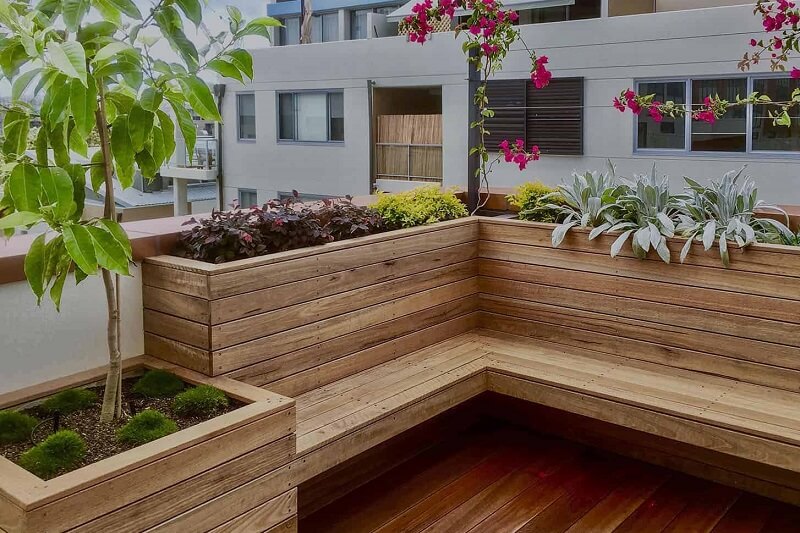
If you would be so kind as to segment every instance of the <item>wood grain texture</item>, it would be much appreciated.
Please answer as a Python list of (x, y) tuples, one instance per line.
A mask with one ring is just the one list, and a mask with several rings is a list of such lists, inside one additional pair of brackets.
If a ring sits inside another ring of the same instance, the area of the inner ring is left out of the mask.
[(293, 489), (228, 522), (211, 530), (211, 533), (249, 533), (255, 531), (268, 531), (297, 516), (297, 489)]

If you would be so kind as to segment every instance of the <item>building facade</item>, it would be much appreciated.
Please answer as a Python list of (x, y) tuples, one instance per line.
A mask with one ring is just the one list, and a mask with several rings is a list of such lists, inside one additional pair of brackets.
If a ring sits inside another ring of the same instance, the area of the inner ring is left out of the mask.
[[(684, 175), (702, 182), (747, 164), (749, 174), (757, 178), (763, 199), (784, 204), (800, 204), (800, 121), (790, 129), (773, 127), (765, 109), (751, 107), (732, 112), (713, 125), (679, 119), (656, 124), (649, 118), (620, 113), (611, 106), (612, 98), (628, 86), (678, 102), (698, 102), (711, 93), (732, 100), (753, 90), (787, 98), (800, 83), (764, 69), (744, 74), (736, 68), (751, 39), (762, 34), (760, 20), (752, 13), (752, 2), (716, 0), (532, 0), (514, 5), (521, 12), (520, 30), (526, 45), (549, 57), (555, 83), (539, 95), (528, 86), (529, 58), (521, 45), (513, 47), (490, 88), (498, 115), (490, 143), (507, 136), (543, 146), (544, 157), (522, 173), (512, 165), (496, 165), (491, 185), (508, 188), (534, 178), (554, 185), (574, 171), (603, 170), (610, 159), (623, 175), (648, 172), (655, 161), (658, 170), (671, 176), (674, 188), (680, 189)], [(237, 199), (243, 204), (284, 196), (295, 190), (308, 197), (368, 194), (374, 189), (397, 190), (431, 182), (465, 188), (467, 183), (469, 107), (468, 73), (460, 41), (452, 32), (437, 33), (421, 47), (396, 34), (388, 4), (349, 0), (315, 0), (310, 44), (300, 44), (300, 0), (269, 4), (266, 11), (286, 24), (276, 36), (277, 47), (254, 51), (255, 79), (250, 85), (228, 84), (224, 101), (223, 186), (226, 204)]]

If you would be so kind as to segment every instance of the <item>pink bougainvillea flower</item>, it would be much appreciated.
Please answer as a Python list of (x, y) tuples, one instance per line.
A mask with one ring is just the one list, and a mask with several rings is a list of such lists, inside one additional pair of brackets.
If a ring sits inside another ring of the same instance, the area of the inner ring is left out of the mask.
[(796, 68), (798, 67), (793, 67), (791, 73), (791, 78), (796, 79), (800, 79), (800, 69)]
[(624, 113), (626, 110), (626, 104), (623, 102), (617, 97), (615, 97), (614, 100), (614, 107), (619, 110), (619, 111)]

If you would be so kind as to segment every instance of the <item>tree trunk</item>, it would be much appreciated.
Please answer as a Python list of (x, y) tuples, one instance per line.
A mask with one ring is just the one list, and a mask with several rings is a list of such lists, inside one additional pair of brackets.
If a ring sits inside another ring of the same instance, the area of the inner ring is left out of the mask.
[[(101, 413), (101, 423), (110, 423), (113, 419), (121, 417), (122, 412), (121, 383), (122, 372), (121, 363), (120, 334), (119, 278), (115, 279), (111, 272), (102, 269), (102, 277), (106, 295), (108, 319), (107, 328), (107, 341), (109, 353), (109, 366), (106, 382)], [(99, 105), (96, 114), (96, 125), (99, 135), (104, 164), (105, 189), (104, 218), (116, 220), (116, 209), (113, 182), (113, 166), (104, 96), (104, 88), (101, 81), (98, 88)]]

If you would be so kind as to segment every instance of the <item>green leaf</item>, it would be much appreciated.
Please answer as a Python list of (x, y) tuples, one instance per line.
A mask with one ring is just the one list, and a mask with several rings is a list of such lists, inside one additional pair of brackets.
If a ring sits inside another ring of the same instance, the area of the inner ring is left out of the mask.
[(89, 4), (88, 0), (62, 0), (62, 16), (66, 26), (70, 32), (77, 32), (80, 25), (89, 8)]
[(53, 129), (49, 134), (48, 138), (51, 148), (52, 146), (55, 161), (58, 166), (66, 167), (71, 162), (65, 136), (68, 130), (65, 123), (62, 122), (55, 125)]
[(33, 212), (38, 210), (39, 206), (39, 196), (42, 190), (42, 186), (40, 174), (35, 166), (29, 163), (21, 163), (14, 167), (9, 178), (9, 191), (13, 200), (17, 211), (28, 211)]
[(85, 158), (89, 157), (88, 156), (88, 144), (85, 136), (80, 133), (77, 127), (72, 127), (70, 131), (69, 144), (70, 150), (71, 150)]
[(152, 147), (151, 154), (153, 158), (156, 169), (160, 169), (163, 165), (165, 161), (165, 154), (163, 133), (159, 126), (154, 126), (152, 136)]
[(76, 208), (72, 215), (72, 219), (76, 221), (81, 219), (85, 207), (86, 187), (86, 170), (81, 164), (72, 164), (66, 169), (72, 182), (73, 194), (73, 198)]
[(127, 16), (137, 20), (142, 20), (142, 15), (135, 3), (131, 0), (107, 0), (115, 6)]
[(76, 41), (69, 41), (62, 43), (52, 41), (47, 44), (47, 52), (54, 67), (61, 72), (71, 78), (79, 79), (85, 86), (87, 77), (85, 52), (82, 45)]
[(122, 275), (130, 275), (128, 258), (126, 252), (123, 248), (110, 232), (97, 227), (90, 226), (86, 227), (93, 242), (97, 264), (104, 269)]
[(128, 118), (125, 114), (116, 118), (112, 126), (111, 144), (112, 154), (116, 164), (116, 168), (117, 176), (123, 189), (130, 187), (133, 183), (134, 171), (134, 159), (135, 153), (132, 147), (128, 129)]
[(223, 121), (218, 111), (216, 103), (210, 89), (206, 83), (196, 76), (186, 76), (186, 77), (177, 78), (191, 107), (201, 118), (218, 122)]
[(143, 177), (147, 179), (153, 179), (158, 171), (158, 167), (156, 167), (155, 160), (148, 150), (142, 150), (136, 154), (135, 159), (138, 166)]
[(40, 174), (42, 185), (43, 205), (54, 205), (54, 214), (58, 220), (71, 216), (76, 208), (74, 200), (73, 187), (73, 182), (69, 175), (64, 169), (57, 167), (40, 169)]
[(104, 159), (102, 151), (99, 150), (92, 155), (90, 174), (92, 189), (96, 194), (99, 190), (100, 186), (105, 182), (105, 174)]
[(28, 71), (22, 74), (15, 79), (12, 88), (12, 101), (18, 101), (34, 79), (42, 72), (42, 68), (37, 68)]
[(145, 110), (137, 103), (132, 107), (128, 117), (127, 124), (133, 151), (137, 153), (143, 149), (146, 141), (151, 134), (154, 120), (154, 113)]
[(128, 43), (117, 41), (108, 44), (99, 50), (95, 56), (93, 61), (96, 63), (100, 63), (113, 57), (124, 51), (133, 50), (133, 48)]
[[(102, 17), (104, 23), (110, 24), (116, 28), (121, 28), (123, 25), (121, 15), (121, 11), (109, 0), (93, 0), (93, 4), (97, 9)], [(84, 42), (84, 40), (80, 38), (80, 32), (79, 34), (79, 41)]]
[(179, 53), (186, 63), (191, 67), (196, 67), (198, 64), (199, 56), (195, 45), (187, 38), (182, 29), (183, 25), (182, 19), (173, 6), (165, 5), (154, 12), (154, 18), (162, 33), (166, 38), (174, 50)]
[[(100, 37), (112, 37), (118, 28), (118, 25), (107, 20), (102, 21), (88, 24), (80, 29), (78, 33), (77, 38), (80, 42), (85, 43)], [(99, 10), (101, 2), (94, 0)], [(108, 18), (104, 16), (103, 18)]]
[(93, 81), (86, 86), (82, 85), (79, 80), (72, 80), (70, 87), (70, 104), (71, 112), (75, 120), (76, 129), (85, 138), (90, 134), (95, 123), (95, 113), (97, 102), (96, 91), (96, 87)]
[(233, 64), (247, 77), (252, 80), (254, 76), (253, 61), (251, 54), (245, 50), (241, 49), (233, 49), (227, 55)]
[(46, 128), (43, 127), (39, 129), (35, 142), (36, 160), (38, 164), (44, 166), (48, 165), (48, 133)]
[(60, 308), (64, 286), (72, 263), (68, 254), (64, 254), (60, 256), (56, 270), (56, 278), (50, 290), (50, 297), (57, 311), (60, 312)]
[(244, 83), (244, 80), (240, 71), (233, 63), (220, 59), (214, 59), (207, 64), (208, 68), (227, 78), (232, 78)]
[(202, 7), (199, 0), (176, 0), (176, 2), (188, 19), (194, 23), (197, 27), (202, 21)]
[(187, 151), (191, 161), (194, 151), (196, 143), (196, 129), (190, 113), (182, 104), (169, 100), (178, 122), (178, 125), (184, 139)]
[(174, 153), (176, 148), (175, 137), (175, 128), (174, 123), (167, 113), (166, 113), (158, 109), (157, 113), (159, 124), (162, 131), (162, 135), (164, 146), (164, 160), (169, 161)]
[[(58, 124), (64, 122), (70, 113), (70, 104), (71, 92), (68, 84), (66, 87), (52, 88), (48, 91), (48, 96), (52, 95), (50, 100), (49, 113), (47, 117), (50, 124)], [(76, 81), (80, 84), (79, 80)]]
[(9, 155), (20, 156), (24, 155), (27, 148), (28, 136), (30, 128), (30, 117), (25, 113), (18, 111), (7, 111), (3, 120), (3, 128), (5, 137), (2, 147), (4, 153)]
[(41, 214), (33, 212), (21, 211), (17, 211), (9, 215), (0, 219), (0, 230), (15, 229), (17, 228), (30, 226), (39, 222), (42, 220)]
[(90, 233), (84, 226), (76, 224), (70, 224), (63, 227), (62, 233), (68, 254), (80, 269), (87, 274), (92, 275), (96, 273), (98, 263), (92, 238)]
[(130, 261), (133, 258), (132, 247), (128, 237), (121, 225), (115, 221), (107, 219), (99, 219), (99, 224), (105, 228), (114, 238), (118, 242), (125, 252), (126, 256)]
[(45, 290), (45, 283), (44, 276), (46, 261), (45, 249), (46, 251), (45, 234), (41, 234), (32, 242), (24, 261), (24, 270), (26, 278), (31, 289), (37, 298), (37, 305), (41, 305), (41, 300)]
[(155, 113), (160, 107), (163, 100), (163, 94), (159, 91), (151, 87), (147, 87), (143, 92), (140, 101), (140, 106), (147, 111)]

